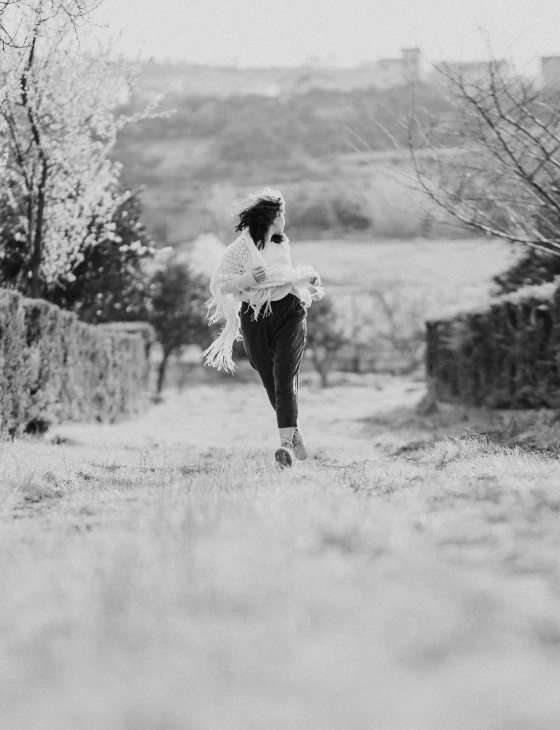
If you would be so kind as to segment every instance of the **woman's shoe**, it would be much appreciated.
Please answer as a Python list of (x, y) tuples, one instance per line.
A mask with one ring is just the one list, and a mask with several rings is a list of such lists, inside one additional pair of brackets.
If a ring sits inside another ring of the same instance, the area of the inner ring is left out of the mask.
[(295, 457), (299, 460), (305, 460), (308, 455), (307, 449), (299, 422), (294, 431), (292, 439), (293, 450)]
[(288, 439), (282, 439), (280, 447), (276, 450), (275, 455), (275, 459), (281, 468), (292, 467), (293, 463), (292, 444)]

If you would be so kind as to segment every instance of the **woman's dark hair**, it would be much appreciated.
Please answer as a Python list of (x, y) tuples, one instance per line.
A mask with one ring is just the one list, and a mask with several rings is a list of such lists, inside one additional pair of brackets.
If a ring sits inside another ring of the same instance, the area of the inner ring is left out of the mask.
[(253, 194), (247, 197), (243, 202), (241, 210), (238, 214), (239, 222), (235, 228), (236, 232), (248, 229), (253, 240), (258, 249), (264, 248), (265, 235), (278, 216), (285, 209), (285, 202), (283, 196), (278, 190), (267, 189), (261, 192)]

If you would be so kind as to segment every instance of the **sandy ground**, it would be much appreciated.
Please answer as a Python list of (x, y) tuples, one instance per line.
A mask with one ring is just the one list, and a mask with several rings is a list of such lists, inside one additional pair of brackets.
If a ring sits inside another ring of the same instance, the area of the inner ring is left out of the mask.
[(256, 729), (542, 730), (560, 727), (560, 464), (553, 454), (500, 446), (476, 434), (475, 423), (462, 411), (419, 418), (413, 412), (424, 385), (411, 381), (374, 377), (323, 391), (308, 384), (302, 388), (301, 409), (311, 457), (290, 471), (279, 471), (271, 460), (277, 437), (271, 410), (260, 386), (231, 380), (167, 392), (165, 401), (134, 421), (111, 426), (67, 425), (54, 430), (44, 439), (1, 444), (0, 470), (0, 728), (11, 729), (235, 730)]

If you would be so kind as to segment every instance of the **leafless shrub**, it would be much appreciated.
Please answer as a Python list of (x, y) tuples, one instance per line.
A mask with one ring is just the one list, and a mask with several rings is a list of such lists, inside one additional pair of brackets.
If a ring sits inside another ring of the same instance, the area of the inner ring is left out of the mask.
[(329, 299), (323, 299), (313, 303), (308, 312), (308, 331), (307, 342), (313, 366), (320, 378), (322, 388), (328, 386), (328, 377), (335, 364), (338, 353), (348, 341), (348, 337), (344, 330), (343, 322)]
[(403, 286), (398, 282), (380, 281), (366, 291), (352, 294), (347, 302), (343, 304), (345, 314), (347, 336), (345, 346), (346, 356), (344, 365), (357, 373), (374, 370), (379, 371), (388, 370), (406, 374), (414, 372), (423, 362), (424, 354), (424, 323), (429, 304), (422, 295)]

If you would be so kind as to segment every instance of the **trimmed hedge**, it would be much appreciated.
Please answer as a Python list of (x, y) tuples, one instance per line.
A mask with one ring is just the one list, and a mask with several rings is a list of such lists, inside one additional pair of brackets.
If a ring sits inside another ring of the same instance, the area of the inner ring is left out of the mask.
[(13, 291), (0, 289), (0, 436), (14, 436), (26, 431), (43, 430), (49, 424), (64, 421), (114, 421), (121, 415), (138, 412), (145, 406), (149, 377), (149, 348), (154, 338), (151, 326), (144, 323), (128, 323), (93, 326), (79, 321), (75, 315), (42, 300), (27, 299)]
[(560, 281), (550, 283), (527, 287), (497, 299), (485, 310), (465, 312), (450, 319), (427, 322), (427, 342), (426, 365), (429, 385), (436, 400), (497, 408), (560, 408)]

